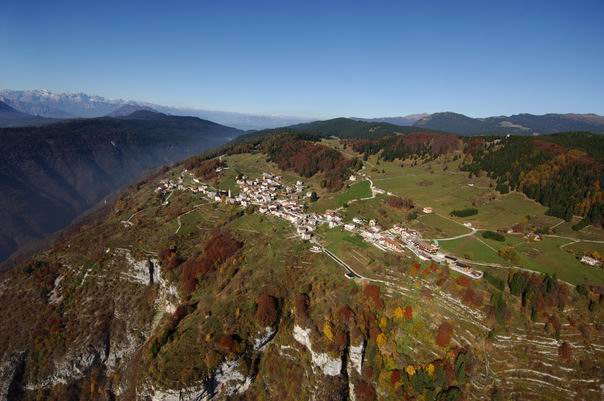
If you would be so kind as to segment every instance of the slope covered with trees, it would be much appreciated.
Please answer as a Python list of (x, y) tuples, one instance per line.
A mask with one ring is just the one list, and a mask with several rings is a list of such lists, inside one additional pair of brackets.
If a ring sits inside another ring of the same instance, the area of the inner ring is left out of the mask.
[(83, 212), (96, 204), (106, 196), (140, 178), (154, 168), (175, 162), (208, 148), (219, 145), (240, 134), (239, 130), (192, 117), (178, 117), (145, 111), (140, 111), (123, 118), (104, 118), (75, 120), (38, 127), (5, 128), (0, 130), (0, 152), (4, 155), (0, 160), (0, 216), (3, 222), (0, 232), (0, 262), (18, 248), (64, 227)]
[(604, 138), (598, 135), (574, 133), (532, 138), (511, 137), (506, 139), (478, 138), (466, 140), (465, 147), (467, 154), (461, 169), (472, 174), (479, 174), (483, 171), (498, 182), (496, 188), (501, 192), (512, 190), (518, 190), (549, 208), (549, 214), (570, 221), (574, 215), (582, 216), (584, 220), (581, 224), (591, 224), (602, 225), (604, 212), (604, 194), (602, 190), (604, 182), (603, 168), (604, 164)]

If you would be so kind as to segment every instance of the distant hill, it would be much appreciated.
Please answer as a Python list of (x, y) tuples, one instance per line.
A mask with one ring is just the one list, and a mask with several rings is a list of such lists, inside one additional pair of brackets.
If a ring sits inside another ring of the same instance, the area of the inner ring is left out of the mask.
[(342, 138), (347, 138), (378, 137), (386, 135), (402, 134), (422, 131), (427, 132), (436, 133), (441, 131), (423, 127), (421, 128), (410, 126), (405, 127), (383, 122), (374, 121), (361, 121), (349, 118), (337, 118), (328, 120), (317, 121), (289, 126), (288, 129), (299, 132), (304, 132), (317, 134), (323, 136), (336, 136)]
[(240, 130), (192, 117), (174, 117), (148, 111), (139, 111), (122, 118), (77, 119), (39, 127), (8, 128), (0, 129), (0, 152), (4, 155), (0, 160), (0, 219), (4, 222), (0, 228), (0, 261), (20, 247), (64, 227), (74, 219), (113, 192), (141, 178), (144, 174), (157, 167), (170, 164), (208, 148), (220, 145), (241, 134)]
[(359, 121), (372, 122), (383, 122), (396, 125), (403, 126), (411, 126), (415, 124), (419, 120), (430, 115), (426, 113), (421, 113), (419, 114), (415, 114), (397, 117), (392, 117), (370, 118), (363, 118), (351, 117), (351, 119)]
[(449, 112), (430, 114), (417, 121), (414, 126), (446, 131), (462, 135), (485, 135), (492, 134), (503, 135), (507, 134), (516, 135), (529, 135), (548, 134), (569, 131), (584, 131), (598, 133), (604, 133), (604, 117), (593, 114), (547, 114), (543, 115), (523, 114), (483, 118), (472, 118), (461, 114)]
[(106, 116), (111, 117), (124, 117), (136, 112), (144, 110), (145, 111), (153, 112), (157, 113), (156, 110), (148, 106), (139, 105), (131, 104), (127, 104), (122, 106), (121, 106), (113, 111)]
[(15, 127), (35, 125), (41, 125), (50, 123), (56, 121), (52, 119), (43, 118), (38, 116), (33, 116), (29, 114), (21, 112), (15, 109), (4, 102), (0, 100), (0, 127)]

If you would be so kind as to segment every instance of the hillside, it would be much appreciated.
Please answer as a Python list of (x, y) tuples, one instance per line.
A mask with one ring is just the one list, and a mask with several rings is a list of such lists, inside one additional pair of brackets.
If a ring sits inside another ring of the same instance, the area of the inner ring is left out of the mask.
[[(363, 158), (348, 142), (299, 134), (267, 136), (224, 146), (219, 157), (200, 155), (146, 179), (65, 232), (53, 247), (0, 276), (0, 322), (13, 330), (0, 330), (0, 396), (11, 401), (42, 399), (106, 400), (257, 399), (300, 400), (457, 400), (516, 399), (599, 400), (604, 365), (603, 298), (604, 272), (573, 261), (570, 250), (578, 255), (600, 246), (601, 231), (588, 231), (564, 250), (556, 247), (565, 231), (534, 241), (532, 224), (549, 218), (533, 201), (492, 190), (489, 177), (470, 177), (457, 171), (463, 142), (454, 136), (430, 137), (432, 147), (385, 159), (374, 153)], [(462, 224), (468, 220), (485, 233), (522, 223), (513, 234), (485, 235)], [(466, 205), (476, 207), (477, 215), (462, 218), (447, 214)], [(428, 238), (439, 238), (440, 250), (431, 254)], [(401, 150), (417, 145), (399, 136)], [(345, 178), (336, 185), (327, 185), (335, 177)], [(430, 205), (434, 212), (421, 212)]]
[(195, 118), (175, 117), (149, 112), (139, 112), (120, 119), (108, 118), (74, 120), (41, 127), (8, 128), (0, 129), (0, 150), (4, 156), (0, 161), (0, 212), (4, 223), (0, 229), (0, 260), (4, 259), (17, 249), (64, 227), (82, 213), (115, 191), (139, 179), (154, 168), (173, 163), (202, 150), (222, 144), (240, 134), (239, 130)]

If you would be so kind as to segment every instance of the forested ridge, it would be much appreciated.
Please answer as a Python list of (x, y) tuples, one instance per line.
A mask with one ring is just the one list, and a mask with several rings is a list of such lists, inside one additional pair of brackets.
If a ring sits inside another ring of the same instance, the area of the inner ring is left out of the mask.
[(574, 215), (583, 216), (583, 220), (576, 228), (590, 224), (603, 225), (604, 197), (602, 190), (604, 182), (603, 170), (604, 150), (604, 137), (586, 133), (566, 133), (551, 136), (531, 137), (511, 137), (503, 139), (483, 138), (473, 138), (465, 142), (466, 157), (460, 169), (476, 175), (485, 170), (489, 177), (497, 181), (496, 189), (504, 193), (514, 189), (550, 208), (548, 214), (570, 221)]
[(361, 168), (363, 163), (357, 158), (347, 158), (338, 151), (326, 145), (320, 143), (321, 136), (302, 133), (292, 133), (288, 131), (284, 133), (275, 133), (249, 136), (244, 140), (235, 141), (219, 150), (207, 153), (190, 159), (185, 162), (186, 167), (190, 169), (198, 168), (203, 161), (221, 154), (259, 153), (266, 154), (267, 160), (275, 163), (280, 169), (295, 172), (303, 177), (310, 178), (317, 174), (322, 173), (321, 185), (330, 191), (336, 191), (342, 188), (345, 182), (353, 172)]

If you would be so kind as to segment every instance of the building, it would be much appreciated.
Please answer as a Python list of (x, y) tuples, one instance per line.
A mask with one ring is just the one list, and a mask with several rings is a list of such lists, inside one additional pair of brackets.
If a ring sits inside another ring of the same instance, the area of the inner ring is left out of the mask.
[(421, 241), (417, 240), (419, 241), (414, 241), (414, 245), (419, 249), (424, 252), (431, 254), (435, 254), (439, 251), (439, 247), (431, 243), (425, 242), (426, 241)]
[(345, 224), (344, 227), (345, 230), (350, 231), (354, 231), (354, 230), (356, 226), (353, 224)]
[(433, 211), (432, 207), (424, 207), (422, 211), (424, 212), (422, 213), (429, 214), (433, 213)]
[(593, 258), (589, 256), (584, 256), (580, 259), (581, 263), (596, 267), (602, 265), (602, 262), (597, 259)]

